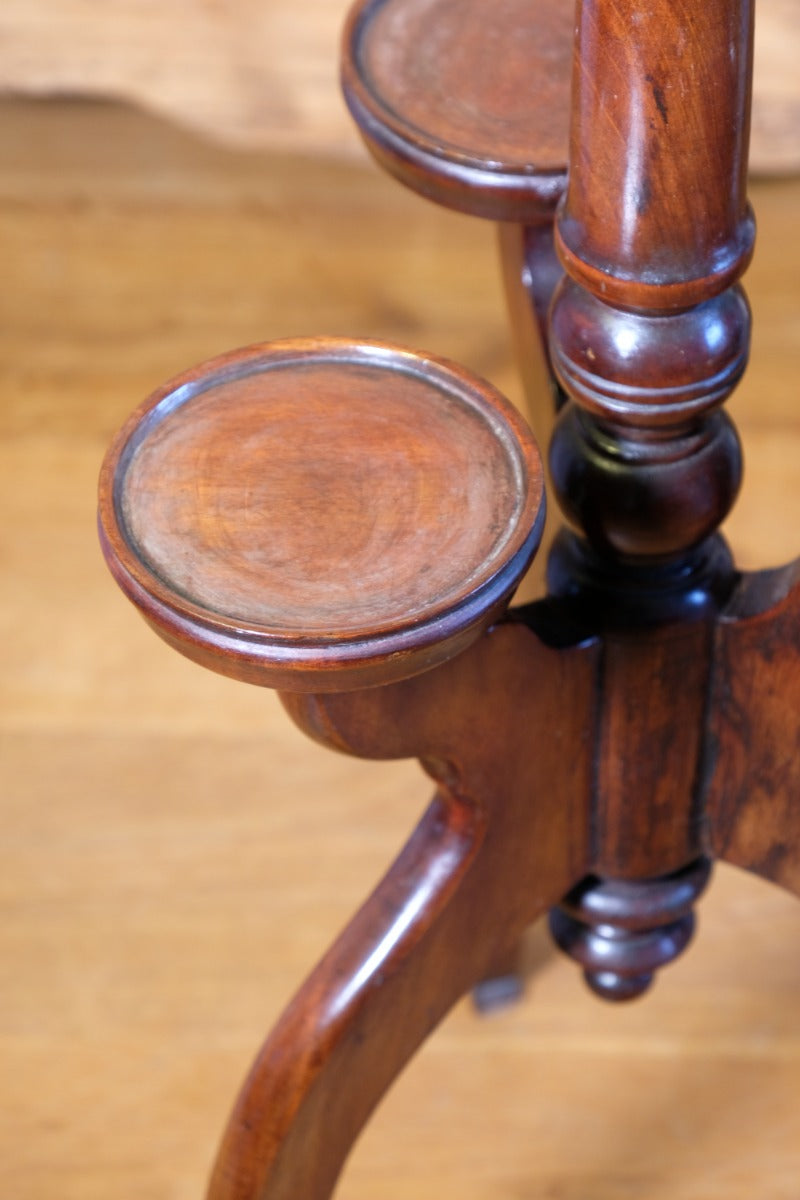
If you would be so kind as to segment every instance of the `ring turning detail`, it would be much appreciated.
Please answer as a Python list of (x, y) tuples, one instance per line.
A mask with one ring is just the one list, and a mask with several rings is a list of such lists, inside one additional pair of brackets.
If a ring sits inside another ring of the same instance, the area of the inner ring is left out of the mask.
[(435, 356), (376, 342), (322, 338), (265, 343), (205, 363), (158, 390), (121, 429), (101, 469), (99, 526), (104, 555), (120, 587), (162, 638), (195, 662), (238, 679), (279, 689), (289, 717), (319, 744), (366, 759), (418, 758), (437, 788), (429, 809), (377, 887), (298, 991), (260, 1051), (236, 1101), (213, 1168), (208, 1200), (329, 1200), (352, 1145), (379, 1100), (427, 1036), (464, 993), (504, 994), (526, 928), (547, 916), (557, 943), (582, 965), (588, 985), (605, 1000), (632, 1000), (693, 940), (696, 904), (718, 859), (800, 892), (800, 564), (743, 574), (719, 531), (741, 486), (742, 448), (723, 406), (747, 366), (751, 313), (740, 281), (752, 254), (754, 226), (746, 192), (753, 25), (753, 1), (579, 0), (576, 10), (555, 0), (358, 0), (345, 27), (342, 62), (344, 96), (375, 159), (406, 185), (446, 206), (499, 222), (503, 272), (529, 413), (538, 436), (549, 436), (552, 488), (566, 522), (548, 557), (548, 594), (531, 604), (508, 607), (543, 535), (543, 467), (528, 424), (490, 384)]

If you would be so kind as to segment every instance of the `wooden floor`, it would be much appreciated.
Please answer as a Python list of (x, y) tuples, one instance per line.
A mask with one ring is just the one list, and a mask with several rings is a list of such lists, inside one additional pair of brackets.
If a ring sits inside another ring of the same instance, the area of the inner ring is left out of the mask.
[[(9, 1200), (199, 1200), (219, 1130), (248, 1061), (287, 997), (392, 857), (427, 799), (428, 787), (414, 764), (365, 764), (325, 754), (294, 731), (273, 696), (211, 676), (177, 657), (152, 636), (105, 575), (93, 530), (95, 480), (103, 448), (122, 417), (159, 381), (196, 360), (250, 340), (320, 331), (389, 337), (461, 359), (517, 396), (489, 227), (430, 207), (362, 165), (234, 156), (124, 109), (76, 104), (34, 105), (0, 105), (0, 564), (0, 812), (0, 1196)], [(530, 947), (532, 971), (525, 1003), (483, 1020), (462, 1003), (400, 1081), (358, 1146), (337, 1193), (341, 1200), (797, 1200), (800, 1195), (800, 906), (765, 885), (719, 868), (693, 949), (664, 975), (651, 997), (628, 1008), (607, 1008), (587, 995), (576, 972), (535, 930)], [(754, 185), (760, 249), (749, 279), (756, 335), (751, 374), (733, 403), (748, 454), (746, 490), (728, 530), (743, 566), (780, 562), (800, 550), (800, 294), (799, 183)]]

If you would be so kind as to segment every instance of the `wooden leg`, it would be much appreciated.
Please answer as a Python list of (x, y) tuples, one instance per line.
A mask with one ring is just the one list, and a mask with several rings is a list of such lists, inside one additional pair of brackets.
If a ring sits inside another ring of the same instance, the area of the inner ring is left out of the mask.
[[(467, 802), (438, 795), (390, 873), (305, 984), (262, 1049), (238, 1100), (221, 1148), (209, 1192), (209, 1200), (322, 1200), (330, 1195), (347, 1154), (378, 1100), (409, 1058), (457, 999), (491, 968), (500, 944), (516, 945), (531, 914), (526, 912), (524, 924), (480, 920), (486, 908), (482, 887), (486, 872), (478, 862), (488, 853), (498, 867), (497, 848), (487, 848), (485, 814)], [(569, 881), (558, 877), (547, 880), (550, 902), (556, 901)]]
[(555, 288), (563, 273), (555, 252), (552, 218), (533, 225), (522, 225), (505, 221), (498, 225), (498, 242), (504, 287), (518, 365), (522, 378), (528, 410), (526, 414), (540, 445), (547, 446), (555, 414), (567, 399), (552, 372), (548, 347), (547, 320), (549, 308)]
[(745, 576), (717, 630), (714, 683), (712, 688), (708, 768), (710, 781), (707, 806), (710, 845), (714, 855), (761, 876), (800, 896), (800, 730), (800, 560), (782, 569)]
[[(556, 770), (564, 722), (579, 740), (590, 724), (595, 659), (592, 648), (550, 650), (523, 626), (505, 625), (460, 657), (426, 676), (353, 695), (293, 698), (286, 706), (305, 728), (330, 744), (380, 757), (408, 752), (413, 741), (430, 751), (425, 763), (432, 774), (448, 778), (394, 866), (297, 995), (262, 1050), (239, 1097), (220, 1150), (208, 1200), (325, 1200), (331, 1193), (350, 1148), (380, 1097), (447, 1010), (517, 944), (528, 924), (546, 912), (587, 869), (585, 831), (580, 820), (589, 783), (588, 764), (578, 763), (567, 781)], [(496, 720), (509, 721), (513, 750), (499, 763), (485, 729), (487, 693), (497, 700)], [(524, 684), (539, 676), (541, 688), (525, 696)], [(406, 726), (395, 718), (405, 711)]]

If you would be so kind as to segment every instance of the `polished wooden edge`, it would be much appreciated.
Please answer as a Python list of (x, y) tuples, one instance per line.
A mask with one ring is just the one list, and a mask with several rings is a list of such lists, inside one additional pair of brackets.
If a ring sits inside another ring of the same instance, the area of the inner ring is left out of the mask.
[(349, 78), (343, 74), (343, 90), (348, 107), (368, 148), (376, 161), (396, 179), (417, 193), (452, 210), (489, 220), (533, 224), (554, 213), (566, 185), (566, 170), (539, 171), (535, 170), (491, 169), (487, 166), (443, 155), (441, 148), (427, 147), (387, 127), (352, 86)]
[(535, 223), (554, 213), (566, 185), (566, 145), (564, 165), (541, 167), (535, 163), (515, 165), (493, 160), (435, 138), (394, 111), (369, 84), (361, 67), (361, 40), (371, 14), (383, 0), (360, 0), (350, 9), (343, 32), (341, 56), (341, 87), (349, 110), (368, 148), (380, 165), (400, 182), (429, 199), (455, 210), (490, 220)]
[[(606, 421), (612, 419), (645, 429), (686, 426), (697, 418), (709, 415), (725, 401), (745, 371), (750, 353), (750, 308), (742, 287), (735, 285), (706, 301), (701, 315), (683, 308), (661, 314), (655, 327), (647, 314), (625, 312), (619, 320), (600, 299), (584, 290), (568, 277), (562, 277), (550, 308), (551, 354), (554, 370), (569, 396), (578, 401), (583, 411)], [(658, 385), (640, 367), (644, 357), (663, 363), (662, 377)], [(636, 357), (627, 352), (633, 343), (638, 348)], [(674, 456), (676, 450), (665, 447), (666, 456)], [(689, 365), (699, 360), (700, 370)]]
[[(287, 698), (286, 709), (302, 730), (329, 747), (364, 758), (419, 757), (440, 790), (391, 869), (290, 1004), (244, 1082), (216, 1161), (208, 1200), (328, 1200), (343, 1161), (380, 1096), (453, 1003), (495, 968), (529, 927), (590, 871), (589, 833), (585, 819), (592, 781), (591, 756), (579, 753), (568, 771), (556, 772), (565, 745), (584, 745), (594, 725), (599, 646), (595, 643), (551, 649), (529, 627), (509, 621), (499, 624), (465, 653), (429, 675), (359, 694)], [(497, 756), (486, 722), (508, 731), (509, 754)]]
[(710, 693), (707, 748), (702, 779), (708, 853), (770, 881), (800, 897), (800, 811), (796, 799), (800, 785), (800, 702), (800, 558), (780, 567), (741, 575), (715, 629), (714, 664)]
[(674, 311), (698, 305), (735, 284), (748, 267), (754, 251), (756, 228), (754, 213), (748, 203), (739, 225), (735, 242), (726, 245), (712, 272), (695, 278), (670, 280), (660, 272), (651, 278), (635, 278), (613, 270), (611, 264), (601, 264), (587, 261), (582, 243), (583, 231), (579, 224), (562, 216), (556, 221), (555, 232), (556, 250), (567, 274), (577, 283), (596, 295), (601, 295), (604, 302), (653, 311)]
[[(113, 441), (102, 467), (99, 485), (99, 535), (104, 556), (118, 584), (162, 638), (192, 660), (230, 677), (282, 690), (335, 691), (374, 686), (425, 671), (465, 649), (501, 613), (537, 550), (543, 532), (545, 511), (542, 464), (534, 438), (515, 409), (491, 386), (450, 361), (383, 342), (337, 338), (300, 338), (255, 345), (216, 358), (182, 374), (159, 389), (134, 412)], [(277, 362), (283, 366), (310, 361), (361, 363), (424, 377), (478, 409), (514, 460), (522, 492), (515, 525), (497, 559), (446, 601), (432, 602), (427, 611), (355, 631), (305, 634), (238, 620), (200, 606), (170, 586), (141, 557), (127, 532), (120, 497), (121, 480), (136, 448), (154, 421), (209, 388)]]
[(229, 626), (226, 633), (196, 610), (191, 617), (158, 600), (132, 574), (122, 569), (103, 525), (99, 526), (100, 545), (107, 563), (118, 585), (165, 642), (199, 665), (233, 679), (286, 692), (316, 693), (357, 690), (395, 682), (431, 669), (467, 649), (485, 628), (501, 617), (540, 540), (543, 524), (543, 512), (518, 557), (456, 611), (423, 625), (414, 624), (394, 634), (339, 642), (272, 636), (251, 628)]
[[(441, 794), (436, 797), (392, 867), (297, 993), (259, 1052), (236, 1101), (212, 1173), (207, 1200), (252, 1200), (269, 1195), (315, 1197), (329, 1196), (356, 1133), (404, 1064), (480, 972), (470, 969), (473, 951), (462, 956), (468, 967), (454, 966), (448, 986), (431, 1002), (425, 998), (424, 974), (453, 924), (458, 929), (471, 872), (486, 834), (486, 814), (478, 805)], [(325, 1128), (324, 1153), (310, 1155), (303, 1139), (309, 1124)], [(369, 1031), (371, 1045), (378, 1039), (382, 1052), (374, 1054), (367, 1072), (354, 1031)], [(398, 1032), (387, 1035), (386, 1018), (394, 1006), (404, 1017)], [(345, 1103), (329, 1107), (331, 1087)]]
[(785, 611), (790, 611), (797, 605), (800, 598), (800, 557), (780, 566), (742, 574), (737, 580), (728, 602), (720, 614), (719, 623), (724, 634), (727, 626), (734, 635), (743, 622), (771, 620)]

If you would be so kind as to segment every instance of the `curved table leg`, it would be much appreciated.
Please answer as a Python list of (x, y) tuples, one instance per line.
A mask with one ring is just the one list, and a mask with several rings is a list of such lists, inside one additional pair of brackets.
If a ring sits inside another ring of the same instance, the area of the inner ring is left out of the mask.
[(745, 576), (716, 632), (715, 669), (710, 706), (706, 809), (710, 850), (715, 856), (764, 877), (800, 897), (800, 647), (800, 560), (784, 568)]
[(416, 1049), (455, 1002), (491, 968), (500, 942), (516, 943), (529, 922), (558, 900), (571, 880), (543, 863), (548, 902), (505, 924), (486, 893), (487, 874), (502, 865), (487, 839), (486, 813), (468, 802), (439, 794), (386, 878), (307, 981), (262, 1049), (238, 1100), (221, 1148), (209, 1192), (209, 1200), (317, 1200), (330, 1196), (347, 1154), (376, 1103)]
[[(214, 1170), (208, 1200), (324, 1200), (329, 1197), (348, 1153), (374, 1106), (417, 1048), (455, 1001), (490, 971), (498, 955), (510, 950), (533, 920), (546, 912), (587, 869), (584, 813), (591, 763), (576, 760), (568, 772), (556, 772), (565, 736), (579, 745), (593, 719), (594, 651), (548, 649), (523, 626), (503, 625), (488, 635), (470, 651), (428, 675), (393, 686), (350, 695), (298, 698), (286, 704), (293, 716), (329, 744), (379, 758), (408, 752), (415, 740), (430, 773), (445, 783), (385, 879), (303, 986), (262, 1049), (237, 1101)], [(494, 717), (508, 727), (511, 750), (498, 764), (486, 718), (487, 697), (498, 700)]]

